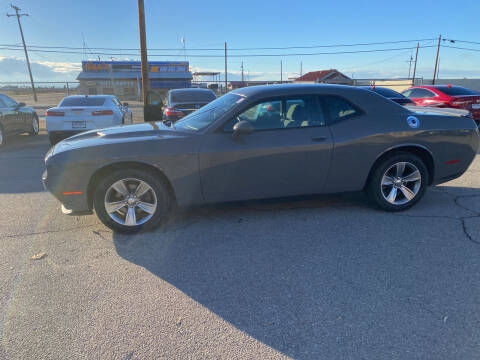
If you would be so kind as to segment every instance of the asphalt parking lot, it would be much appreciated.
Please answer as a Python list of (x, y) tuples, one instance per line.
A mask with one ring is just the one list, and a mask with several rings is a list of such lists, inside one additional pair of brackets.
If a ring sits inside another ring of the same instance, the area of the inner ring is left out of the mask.
[(480, 156), (466, 174), (457, 180), (429, 189), (423, 201), (407, 212), (391, 214), (370, 208), (363, 194), (352, 194), (210, 206), (178, 211), (167, 224), (153, 232), (130, 236), (114, 235), (93, 216), (69, 217), (62, 214), (59, 205), (42, 187), (43, 157), (49, 146), (46, 134), (35, 137), (21, 136), (0, 150), (0, 289), (0, 330), (2, 334), (0, 359), (141, 359), (154, 358), (177, 359), (267, 359), (271, 358), (328, 359), (477, 359), (480, 351)]

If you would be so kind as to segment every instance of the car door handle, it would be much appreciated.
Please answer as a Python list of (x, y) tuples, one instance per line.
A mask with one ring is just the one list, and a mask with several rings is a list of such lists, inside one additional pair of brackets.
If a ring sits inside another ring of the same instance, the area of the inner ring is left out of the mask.
[(314, 142), (321, 142), (326, 140), (328, 138), (324, 136), (320, 136), (318, 137), (313, 137), (310, 139)]

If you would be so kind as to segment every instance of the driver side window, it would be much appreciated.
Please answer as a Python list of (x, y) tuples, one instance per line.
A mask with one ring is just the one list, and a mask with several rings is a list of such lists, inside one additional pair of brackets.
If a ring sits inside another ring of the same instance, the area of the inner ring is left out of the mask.
[(224, 131), (231, 132), (235, 124), (240, 121), (249, 121), (255, 130), (265, 130), (319, 126), (325, 125), (323, 114), (320, 110), (318, 102), (314, 96), (298, 96), (262, 102), (251, 107), (234, 118), (225, 125)]

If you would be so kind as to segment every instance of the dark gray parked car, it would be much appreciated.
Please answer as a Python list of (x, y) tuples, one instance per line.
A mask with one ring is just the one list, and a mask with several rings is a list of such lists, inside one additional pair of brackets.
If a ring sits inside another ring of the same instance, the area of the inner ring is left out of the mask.
[(173, 204), (186, 205), (252, 199), (365, 190), (376, 205), (388, 211), (403, 210), (415, 204), (423, 195), (428, 185), (438, 184), (458, 177), (466, 171), (479, 149), (479, 134), (475, 124), (470, 117), (430, 114), (417, 114), (371, 91), (345, 86), (301, 84), (248, 87), (231, 92), (170, 126), (158, 122), (123, 126), (87, 132), (62, 141), (50, 150), (45, 158), (46, 168), (43, 178), (45, 186), (63, 205), (64, 212), (74, 214), (95, 212), (106, 225), (119, 232), (130, 232), (155, 226), (168, 214)]
[(39, 121), (38, 116), (33, 108), (26, 107), (24, 103), (18, 103), (6, 95), (0, 93), (0, 147), (6, 143), (7, 137), (23, 133), (28, 133), (31, 135), (37, 135), (39, 130)]
[(211, 89), (191, 88), (185, 89), (174, 89), (169, 91), (167, 97), (167, 102), (165, 105), (163, 119), (170, 121), (177, 121), (187, 115), (197, 110), (216, 99), (215, 93)]

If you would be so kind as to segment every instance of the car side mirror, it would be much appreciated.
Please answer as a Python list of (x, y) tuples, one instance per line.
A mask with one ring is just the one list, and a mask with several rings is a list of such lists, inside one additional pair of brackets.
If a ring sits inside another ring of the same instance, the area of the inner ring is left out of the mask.
[(241, 135), (248, 135), (252, 133), (253, 133), (254, 129), (252, 125), (249, 121), (243, 120), (236, 123), (233, 128), (233, 137), (237, 137)]
[(18, 103), (16, 107), (19, 108), (24, 107), (27, 105), (23, 102), (19, 102), (21, 103)]
[(123, 105), (124, 107), (128, 107), (129, 106), (128, 102), (124, 102)]

